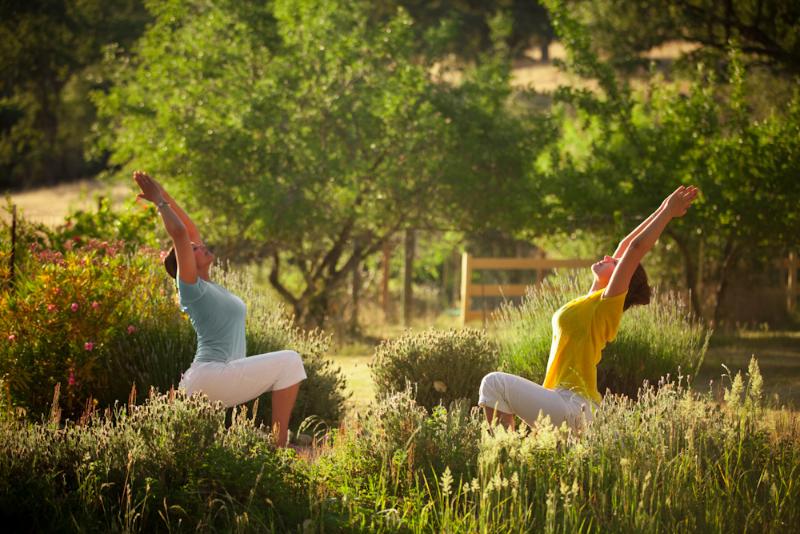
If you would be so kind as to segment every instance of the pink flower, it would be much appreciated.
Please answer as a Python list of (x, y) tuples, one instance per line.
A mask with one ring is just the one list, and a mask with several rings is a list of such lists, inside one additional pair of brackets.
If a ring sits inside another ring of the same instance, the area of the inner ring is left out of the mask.
[(137, 329), (134, 325), (128, 325), (127, 330), (127, 332), (129, 335), (134, 333), (138, 330)]
[(100, 307), (100, 306), (99, 302), (95, 301), (92, 301), (91, 306), (94, 309), (96, 309)]
[(168, 251), (161, 250), (160, 252), (159, 250), (159, 258), (162, 263), (168, 254)]
[(16, 339), (16, 335), (12, 333), (8, 336), (8, 340), (11, 342), (14, 342)]
[(76, 381), (75, 377), (74, 372), (71, 368), (70, 371), (68, 379), (68, 385), (71, 386), (75, 386), (77, 382)]
[(84, 345), (84, 349), (87, 351), (92, 351), (94, 347), (94, 343), (92, 342), (86, 342)]
[(77, 303), (73, 302), (70, 307), (70, 308), (73, 312), (77, 312), (79, 308), (79, 306)]
[(56, 310), (56, 305), (51, 303), (47, 305), (47, 310), (48, 312), (52, 312)]

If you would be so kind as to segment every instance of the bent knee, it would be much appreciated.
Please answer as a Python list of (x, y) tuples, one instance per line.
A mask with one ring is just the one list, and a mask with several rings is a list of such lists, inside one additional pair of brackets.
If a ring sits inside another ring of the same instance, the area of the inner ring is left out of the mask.
[(302, 358), (299, 353), (293, 350), (286, 350), (285, 353), (286, 365), (293, 368), (304, 370)]
[(494, 391), (501, 391), (503, 388), (503, 380), (505, 373), (500, 372), (492, 372), (484, 376), (481, 382), (480, 388), (480, 392), (482, 395), (487, 392)]

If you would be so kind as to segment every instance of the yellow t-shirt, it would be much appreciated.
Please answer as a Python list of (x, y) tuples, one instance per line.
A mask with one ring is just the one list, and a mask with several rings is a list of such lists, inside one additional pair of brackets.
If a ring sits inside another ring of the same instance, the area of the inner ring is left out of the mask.
[(604, 288), (570, 301), (555, 313), (552, 320), (553, 338), (546, 374), (543, 386), (552, 389), (557, 387), (569, 389), (580, 395), (599, 403), (603, 399), (597, 389), (597, 373), (596, 366), (600, 362), (602, 348), (615, 337), (622, 317), (625, 293), (609, 298), (602, 298)]

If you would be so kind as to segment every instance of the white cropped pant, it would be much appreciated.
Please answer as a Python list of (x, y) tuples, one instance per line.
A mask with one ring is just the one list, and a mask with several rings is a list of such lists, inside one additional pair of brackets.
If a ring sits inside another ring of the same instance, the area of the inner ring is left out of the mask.
[(290, 350), (283, 350), (224, 362), (194, 362), (184, 374), (179, 385), (189, 395), (199, 392), (204, 393), (212, 402), (221, 401), (227, 408), (250, 401), (267, 391), (285, 389), (307, 378), (302, 361), (297, 352)]
[(558, 426), (565, 422), (573, 428), (578, 428), (593, 419), (592, 408), (597, 404), (567, 389), (549, 389), (519, 376), (501, 372), (492, 372), (484, 377), (480, 385), (479, 402), (480, 406), (519, 416), (530, 426), (541, 416), (549, 416), (553, 425)]

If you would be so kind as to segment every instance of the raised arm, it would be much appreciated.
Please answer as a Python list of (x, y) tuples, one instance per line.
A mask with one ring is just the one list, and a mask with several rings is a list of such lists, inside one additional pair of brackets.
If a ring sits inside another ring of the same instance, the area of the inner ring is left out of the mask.
[(664, 208), (666, 203), (666, 199), (658, 209), (657, 209), (651, 214), (619, 243), (613, 255), (613, 258), (620, 259), (627, 250), (631, 243), (652, 221)]
[(197, 268), (192, 243), (188, 229), (171, 205), (162, 194), (163, 190), (158, 183), (145, 173), (136, 170), (133, 175), (135, 181), (142, 191), (137, 197), (154, 203), (158, 209), (165, 227), (172, 240), (175, 250), (178, 267), (178, 274), (181, 280), (187, 283), (193, 284), (197, 282)]
[[(672, 193), (652, 215), (633, 232), (634, 237), (629, 240), (612, 274), (603, 294), (604, 299), (625, 293), (628, 289), (632, 275), (643, 258), (652, 248), (669, 222), (674, 218), (683, 216), (698, 194), (698, 189), (693, 186), (680, 186)], [(621, 248), (625, 240), (620, 245)]]
[(162, 196), (176, 214), (182, 221), (188, 232), (191, 242), (198, 244), (203, 243), (202, 238), (196, 226), (190, 218), (177, 202), (168, 193), (159, 182), (153, 180), (159, 188)]

